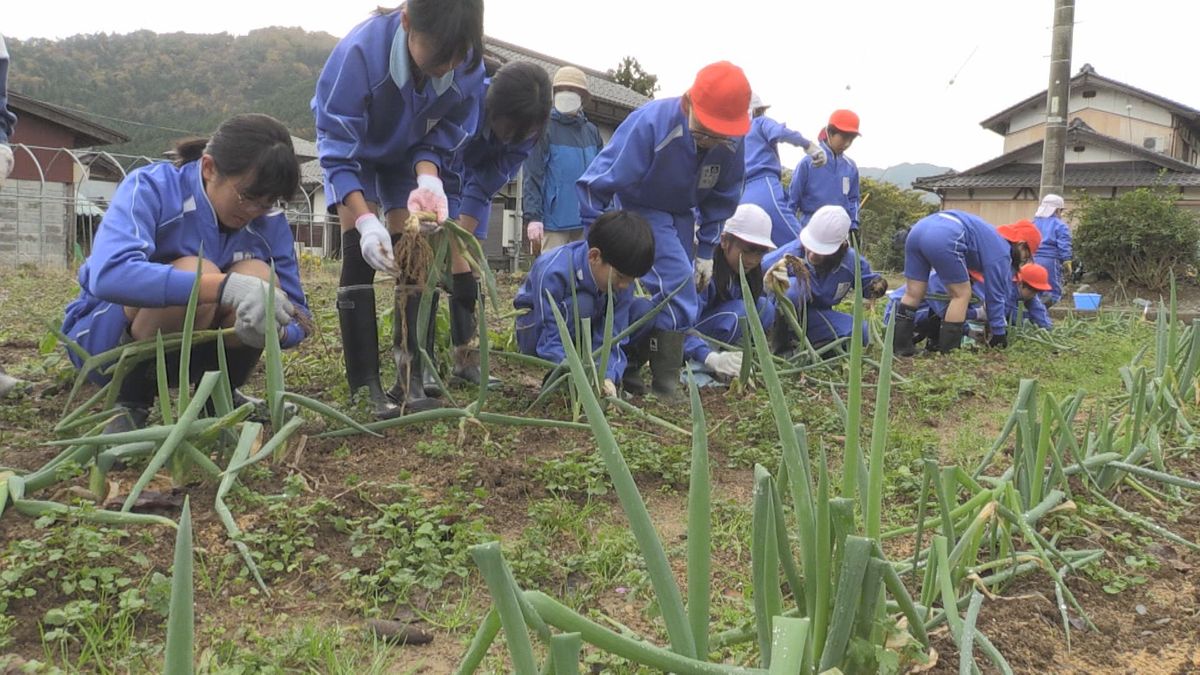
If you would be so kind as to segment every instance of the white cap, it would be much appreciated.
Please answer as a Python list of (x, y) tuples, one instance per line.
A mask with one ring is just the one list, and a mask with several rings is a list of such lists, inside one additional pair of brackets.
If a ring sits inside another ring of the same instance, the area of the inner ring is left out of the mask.
[(820, 255), (829, 255), (835, 253), (847, 240), (851, 225), (850, 217), (844, 208), (834, 205), (826, 205), (819, 208), (804, 226), (800, 233), (800, 241), (805, 250)]
[(1057, 210), (1065, 207), (1064, 199), (1060, 196), (1055, 194), (1047, 194), (1042, 200), (1040, 205), (1035, 214), (1035, 217), (1045, 217), (1052, 216)]
[(772, 228), (772, 220), (766, 211), (756, 204), (750, 203), (743, 203), (738, 206), (734, 214), (725, 221), (723, 233), (731, 235), (744, 242), (751, 244), (765, 247), (772, 250), (776, 248), (771, 238)]
[(749, 108), (749, 112), (753, 113), (756, 109), (770, 107), (770, 104), (766, 103), (758, 93), (752, 91)]

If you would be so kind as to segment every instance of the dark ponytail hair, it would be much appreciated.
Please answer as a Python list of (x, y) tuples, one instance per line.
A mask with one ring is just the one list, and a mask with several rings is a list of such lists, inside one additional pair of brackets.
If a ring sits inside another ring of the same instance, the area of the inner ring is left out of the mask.
[(180, 166), (198, 159), (205, 154), (212, 157), (218, 172), (226, 177), (241, 176), (251, 177), (252, 182), (243, 189), (245, 196), (252, 199), (289, 199), (299, 190), (300, 170), (289, 132), (279, 121), (267, 115), (252, 113), (233, 116), (224, 122), (210, 139), (192, 138), (182, 140), (176, 144), (176, 164)]
[(551, 81), (545, 69), (535, 64), (527, 62), (511, 62), (501, 67), (492, 77), (485, 97), (486, 123), (489, 127), (498, 120), (505, 120), (513, 136), (507, 142), (518, 143), (541, 131), (549, 118), (553, 99)]
[(438, 64), (448, 63), (457, 58), (467, 58), (466, 66), (469, 71), (479, 66), (483, 57), (483, 0), (408, 0), (404, 4), (390, 8), (379, 6), (374, 13), (381, 16), (394, 13), (404, 9), (408, 15), (410, 30), (428, 36), (435, 46), (433, 61)]

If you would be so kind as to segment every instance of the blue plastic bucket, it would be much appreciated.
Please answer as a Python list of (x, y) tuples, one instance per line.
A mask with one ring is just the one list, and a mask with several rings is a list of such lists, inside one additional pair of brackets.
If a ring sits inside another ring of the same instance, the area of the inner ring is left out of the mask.
[(1077, 310), (1090, 311), (1095, 311), (1099, 309), (1101, 302), (1102, 294), (1092, 293), (1077, 293), (1073, 293), (1074, 305)]

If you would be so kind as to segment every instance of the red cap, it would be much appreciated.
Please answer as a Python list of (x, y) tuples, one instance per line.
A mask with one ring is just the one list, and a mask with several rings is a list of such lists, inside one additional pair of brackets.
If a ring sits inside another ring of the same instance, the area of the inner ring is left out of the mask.
[(860, 124), (859, 116), (855, 113), (846, 109), (838, 109), (833, 112), (829, 118), (828, 125), (833, 127), (839, 131), (846, 133), (861, 135), (859, 128)]
[(1027, 263), (1020, 268), (1017, 276), (1020, 281), (1025, 284), (1036, 290), (1045, 292), (1052, 290), (1049, 280), (1049, 274), (1047, 269), (1041, 265), (1036, 263)]
[(1022, 220), (1017, 222), (997, 227), (997, 232), (1010, 242), (1015, 243), (1023, 242), (1027, 244), (1030, 250), (1031, 255), (1035, 254), (1041, 243), (1041, 234), (1035, 225), (1031, 222), (1027, 220)]
[(692, 110), (699, 122), (711, 132), (724, 136), (743, 136), (749, 131), (751, 123), (748, 111), (751, 95), (751, 87), (742, 69), (726, 60), (707, 65), (699, 71), (694, 82), (688, 93)]

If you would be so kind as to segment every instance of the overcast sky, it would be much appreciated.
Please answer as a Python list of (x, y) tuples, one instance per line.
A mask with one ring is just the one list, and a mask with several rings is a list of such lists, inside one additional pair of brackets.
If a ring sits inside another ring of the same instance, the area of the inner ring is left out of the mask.
[[(701, 66), (724, 58), (744, 67), (755, 90), (774, 105), (769, 114), (812, 138), (834, 108), (848, 107), (861, 114), (863, 134), (849, 153), (862, 166), (882, 167), (906, 161), (934, 163), (962, 170), (1001, 154), (1002, 138), (979, 127), (979, 121), (1046, 87), (1054, 0), (1010, 0), (1004, 3), (973, 0), (842, 0), (838, 2), (789, 2), (781, 0), (692, 0), (686, 3), (649, 0), (486, 0), (485, 30), (489, 35), (601, 71), (615, 66), (625, 54), (635, 56), (648, 71), (659, 76), (662, 97), (683, 93)], [(6, 3), (0, 29), (7, 36), (59, 38), (79, 33), (130, 32), (137, 30), (241, 33), (272, 25), (298, 26), (342, 36), (378, 3), (360, 0), (324, 3), (271, 0), (209, 0), (197, 6), (159, 0), (59, 0), (48, 5), (29, 2)], [(1191, 0), (1078, 0), (1072, 71), (1089, 62), (1099, 73), (1200, 108), (1200, 94), (1190, 76), (1200, 4)], [(785, 166), (795, 163), (801, 152), (784, 149)]]

